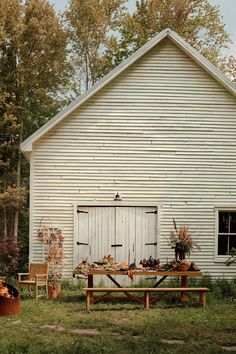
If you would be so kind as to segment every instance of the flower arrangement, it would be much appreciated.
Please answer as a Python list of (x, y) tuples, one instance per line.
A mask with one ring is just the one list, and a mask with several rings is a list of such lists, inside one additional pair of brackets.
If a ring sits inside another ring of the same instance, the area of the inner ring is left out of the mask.
[(64, 236), (62, 235), (62, 231), (60, 228), (56, 228), (45, 224), (46, 225), (41, 225), (37, 232), (38, 238), (42, 241), (45, 246), (46, 244), (47, 252), (44, 256), (45, 260), (49, 263), (49, 273), (48, 277), (49, 281), (49, 285), (54, 286), (62, 278), (62, 274), (64, 266), (66, 261), (63, 249)]
[(185, 254), (190, 255), (191, 251), (195, 248), (199, 250), (201, 250), (200, 246), (194, 241), (190, 233), (189, 232), (188, 227), (184, 226), (180, 226), (178, 229), (177, 227), (175, 219), (173, 219), (174, 229), (175, 230), (171, 231), (170, 238), (170, 242), (171, 248), (175, 249), (175, 258), (181, 260), (185, 259)]

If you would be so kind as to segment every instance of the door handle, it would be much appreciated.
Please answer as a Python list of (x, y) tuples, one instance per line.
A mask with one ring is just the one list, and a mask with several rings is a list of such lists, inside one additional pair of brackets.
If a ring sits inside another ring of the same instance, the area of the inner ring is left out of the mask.
[(122, 247), (122, 244), (112, 244), (111, 247)]
[(149, 243), (145, 243), (145, 245), (155, 245), (156, 247), (157, 243), (158, 242), (151, 242)]
[(78, 242), (77, 241), (77, 245), (87, 245), (88, 247), (88, 243)]

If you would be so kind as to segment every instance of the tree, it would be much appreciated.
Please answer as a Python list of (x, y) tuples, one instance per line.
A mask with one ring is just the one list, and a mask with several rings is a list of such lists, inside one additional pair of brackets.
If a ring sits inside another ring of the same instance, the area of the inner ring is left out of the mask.
[(92, 85), (112, 67), (113, 56), (107, 54), (111, 46), (115, 46), (117, 44), (117, 40), (113, 34), (115, 30), (117, 30), (121, 23), (125, 9), (123, 5), (126, 0), (70, 0), (69, 7), (64, 13), (71, 39), (71, 44), (73, 51), (73, 55), (71, 59), (78, 72), (80, 85), (86, 90)]
[[(0, 174), (0, 199), (1, 221), (3, 228), (2, 236), (11, 236), (17, 239), (19, 226), (19, 215), (24, 196), (25, 179), (22, 180), (22, 174), (25, 178), (28, 174), (25, 163), (21, 158), (20, 145), (22, 141), (55, 114), (65, 102), (62, 98), (64, 92), (71, 90), (71, 81), (72, 69), (67, 60), (67, 34), (53, 7), (45, 0), (27, 0), (23, 3), (19, 0), (1, 0), (0, 5)], [(22, 165), (25, 166), (22, 172)]]
[(223, 67), (223, 56), (222, 52), (230, 43), (230, 39), (229, 35), (225, 30), (220, 12), (218, 7), (210, 4), (208, 0), (140, 0), (136, 2), (136, 11), (132, 14), (126, 16), (124, 25), (121, 31), (121, 43), (123, 50), (123, 58), (131, 54), (159, 32), (168, 27), (175, 31), (200, 52), (215, 65)]
[(231, 55), (223, 64), (222, 62), (222, 71), (224, 71), (227, 76), (235, 83), (236, 83), (236, 58)]

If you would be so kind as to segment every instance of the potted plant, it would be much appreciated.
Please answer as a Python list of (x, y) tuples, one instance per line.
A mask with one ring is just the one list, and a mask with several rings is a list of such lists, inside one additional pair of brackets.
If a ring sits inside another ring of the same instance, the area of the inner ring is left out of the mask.
[(59, 297), (61, 290), (61, 284), (60, 282), (62, 278), (62, 274), (64, 266), (64, 254), (62, 244), (62, 242), (58, 242), (54, 240), (52, 245), (51, 243), (46, 258), (49, 264), (48, 287), (48, 295), (49, 299), (54, 299)]
[(189, 232), (188, 227), (184, 226), (180, 226), (178, 229), (177, 227), (175, 219), (173, 219), (174, 229), (175, 230), (171, 231), (170, 237), (170, 241), (171, 249), (172, 247), (175, 251), (175, 257), (176, 261), (181, 261), (185, 259), (186, 255), (190, 255), (192, 250), (196, 247), (199, 251), (201, 249), (199, 245), (194, 241), (190, 233)]
[(19, 315), (20, 311), (20, 299), (18, 290), (11, 285), (6, 283), (3, 279), (0, 279), (0, 316)]
[(186, 259), (182, 259), (184, 260), (179, 260), (177, 263), (177, 268), (175, 268), (179, 271), (187, 271), (189, 270), (191, 266), (191, 262)]
[(62, 278), (63, 269), (65, 265), (65, 257), (63, 247), (64, 238), (62, 234), (62, 229), (46, 225), (42, 225), (38, 230), (38, 236), (39, 238), (47, 248), (45, 256), (45, 248), (44, 251), (44, 259), (48, 262), (49, 266), (48, 283), (48, 299), (55, 299), (60, 296), (61, 288), (61, 284), (60, 282)]

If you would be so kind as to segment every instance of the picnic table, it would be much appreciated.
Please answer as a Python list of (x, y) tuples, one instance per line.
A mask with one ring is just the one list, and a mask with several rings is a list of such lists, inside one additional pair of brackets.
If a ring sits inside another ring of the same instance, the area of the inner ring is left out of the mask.
[[(205, 288), (187, 288), (187, 277), (196, 277), (202, 276), (202, 271), (193, 271), (151, 270), (147, 270), (143, 269), (141, 270), (133, 270), (133, 277), (141, 276), (148, 277), (152, 276), (155, 277), (159, 276), (161, 278), (156, 281), (152, 288), (132, 288), (122, 287), (120, 283), (113, 276), (128, 276), (128, 271), (106, 270), (89, 270), (87, 273), (87, 279), (86, 298), (87, 307), (89, 307), (91, 303), (94, 303), (100, 300), (112, 298), (110, 295), (116, 292), (120, 292), (125, 293), (126, 299), (135, 300), (144, 303), (146, 308), (149, 308), (149, 303), (153, 303), (160, 300), (161, 296), (156, 296), (151, 299), (149, 297), (149, 293), (154, 292), (160, 292), (165, 294), (162, 297), (166, 294), (164, 293), (173, 292), (180, 292), (180, 301), (183, 302), (188, 301), (187, 292), (199, 292), (200, 294), (199, 302), (205, 307), (205, 292), (209, 290)], [(114, 288), (94, 288), (94, 277), (103, 275), (107, 277), (112, 281), (115, 286)], [(175, 288), (161, 288), (159, 287), (168, 277), (180, 277), (180, 286)], [(131, 295), (132, 292), (144, 292), (144, 298), (136, 297), (138, 296)], [(93, 294), (97, 292), (104, 294), (97, 296)], [(80, 273), (78, 272), (74, 272), (74, 277)]]

